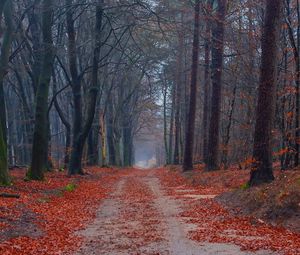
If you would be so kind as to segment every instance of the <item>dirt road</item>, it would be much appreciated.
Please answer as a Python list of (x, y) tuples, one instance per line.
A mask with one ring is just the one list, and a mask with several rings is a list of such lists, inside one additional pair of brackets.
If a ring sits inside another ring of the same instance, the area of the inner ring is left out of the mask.
[[(84, 243), (77, 253), (77, 255), (89, 254), (110, 255), (141, 254), (159, 254), (163, 255), (168, 254), (174, 255), (223, 254), (233, 255), (238, 254), (276, 254), (266, 251), (259, 251), (255, 253), (241, 251), (239, 246), (230, 244), (204, 243), (194, 242), (188, 238), (188, 232), (198, 227), (177, 216), (184, 210), (184, 203), (179, 199), (166, 195), (165, 189), (160, 182), (156, 171), (150, 171), (134, 171), (129, 175), (119, 181), (114, 188), (114, 193), (107, 199), (102, 204), (98, 210), (96, 219), (83, 231), (79, 233), (84, 239)], [(180, 190), (188, 194), (189, 190)], [(191, 200), (196, 198), (190, 195)], [(202, 197), (198, 197), (200, 203)]]

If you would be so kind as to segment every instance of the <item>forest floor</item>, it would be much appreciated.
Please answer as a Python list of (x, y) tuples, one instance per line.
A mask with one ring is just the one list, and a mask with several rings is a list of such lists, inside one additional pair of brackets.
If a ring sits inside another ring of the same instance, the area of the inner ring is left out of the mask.
[(119, 255), (132, 254), (159, 255), (170, 254), (178, 255), (201, 254), (226, 254), (230, 255), (241, 254), (300, 254), (300, 234), (279, 226), (274, 226), (261, 219), (233, 213), (222, 205), (236, 182), (243, 183), (244, 177), (234, 175), (225, 182), (215, 179), (215, 185), (211, 185), (210, 181), (216, 173), (211, 173), (205, 177), (199, 172), (182, 175), (177, 171), (164, 168), (153, 170), (124, 169), (120, 170), (92, 168), (88, 170), (89, 174), (81, 177), (66, 177), (64, 173), (48, 173), (45, 182), (27, 182), (23, 181), (24, 172), (19, 170), (12, 171), (14, 178), (14, 186), (7, 188), (0, 188), (0, 192), (17, 193), (21, 195), (20, 199), (10, 198), (0, 198), (0, 254), (72, 254), (79, 255), (106, 254)]

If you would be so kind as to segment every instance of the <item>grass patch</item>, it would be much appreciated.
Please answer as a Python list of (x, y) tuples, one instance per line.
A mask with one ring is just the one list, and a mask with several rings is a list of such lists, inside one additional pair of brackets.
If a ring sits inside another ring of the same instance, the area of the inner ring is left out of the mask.
[(249, 182), (247, 182), (245, 183), (240, 186), (241, 191), (242, 190), (246, 190), (250, 188), (250, 186)]
[(68, 184), (65, 186), (65, 191), (71, 192), (75, 190), (76, 189), (76, 185), (72, 183)]

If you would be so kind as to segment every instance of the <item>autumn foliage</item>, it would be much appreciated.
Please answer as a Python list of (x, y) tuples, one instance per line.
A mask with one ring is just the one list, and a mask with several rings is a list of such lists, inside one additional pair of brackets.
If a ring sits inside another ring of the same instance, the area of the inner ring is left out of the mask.
[[(159, 175), (161, 181), (165, 187), (165, 191), (172, 197), (185, 201), (184, 212), (177, 216), (189, 223), (197, 224), (198, 228), (194, 231), (190, 231), (190, 238), (199, 242), (224, 243), (231, 243), (240, 246), (242, 250), (252, 251), (265, 250), (280, 252), (287, 255), (300, 254), (300, 234), (279, 226), (273, 226), (261, 219), (251, 216), (238, 216), (226, 209), (214, 199), (209, 198), (204, 198), (200, 200), (191, 199), (186, 195), (220, 195), (225, 192), (241, 187), (243, 181), (247, 176), (248, 172), (235, 170), (227, 171), (227, 177), (231, 176), (231, 178), (225, 181), (220, 178), (225, 172), (204, 173), (200, 170), (192, 176), (187, 175), (183, 176), (178, 171), (162, 169)], [(181, 189), (185, 189), (189, 192), (176, 192)], [(202, 176), (204, 180), (200, 185)], [(212, 187), (212, 180), (215, 185)]]
[[(20, 199), (14, 199), (0, 198), (0, 231), (0, 236), (1, 240), (0, 247), (0, 254), (6, 255), (31, 254), (68, 254), (75, 250), (81, 243), (81, 239), (73, 234), (80, 229), (95, 216), (95, 212), (101, 202), (107, 195), (115, 181), (119, 179), (121, 175), (117, 175), (114, 170), (93, 168), (89, 170), (89, 174), (82, 177), (77, 176), (73, 177), (67, 177), (65, 173), (60, 172), (48, 173), (44, 182), (32, 181), (28, 182), (23, 180), (25, 174), (24, 170), (13, 170), (14, 186), (0, 189), (1, 192), (12, 192), (20, 194)], [(67, 187), (72, 183), (76, 189), (69, 191)], [(26, 218), (24, 223), (24, 216), (29, 214), (32, 216)], [(13, 232), (19, 228), (19, 232)]]

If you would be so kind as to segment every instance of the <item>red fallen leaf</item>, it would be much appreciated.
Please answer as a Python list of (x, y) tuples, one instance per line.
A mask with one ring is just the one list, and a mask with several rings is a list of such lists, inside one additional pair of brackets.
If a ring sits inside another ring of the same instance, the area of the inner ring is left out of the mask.
[[(72, 233), (82, 228), (93, 218), (101, 200), (106, 197), (113, 183), (126, 174), (126, 171), (118, 172), (108, 169), (100, 169), (94, 168), (89, 170), (93, 174), (93, 178), (89, 177), (68, 177), (63, 173), (49, 173), (46, 175), (47, 181), (41, 182), (32, 181), (28, 182), (24, 182), (25, 171), (13, 171), (15, 182), (14, 186), (9, 188), (1, 188), (1, 192), (11, 189), (16, 189), (21, 194), (21, 198), (17, 201), (7, 200), (0, 200), (0, 207), (7, 208), (0, 211), (0, 217), (4, 219), (9, 219), (10, 215), (14, 221), (20, 220), (22, 214), (29, 210), (36, 214), (36, 218), (29, 220), (28, 225), (30, 221), (35, 224), (43, 231), (43, 234), (37, 238), (24, 236), (19, 236), (0, 243), (0, 254), (4, 255), (33, 254), (63, 254), (72, 253), (81, 243), (81, 239)], [(65, 186), (70, 183), (76, 183), (76, 189), (72, 192), (63, 191)], [(14, 228), (8, 223), (5, 226), (0, 224), (0, 230), (5, 231), (6, 228)]]
[(209, 173), (214, 179), (214, 188), (207, 187), (190, 183), (177, 172), (160, 169), (158, 176), (165, 187), (167, 193), (176, 199), (180, 199), (184, 204), (185, 210), (179, 215), (184, 221), (187, 217), (189, 222), (199, 225), (197, 231), (190, 231), (189, 237), (194, 240), (201, 242), (224, 243), (232, 243), (240, 246), (242, 250), (254, 251), (261, 250), (270, 250), (276, 252), (281, 252), (286, 255), (300, 254), (300, 234), (294, 233), (286, 229), (279, 227), (275, 227), (267, 224), (262, 220), (257, 221), (261, 224), (252, 225), (250, 217), (237, 217), (233, 216), (219, 204), (213, 200), (205, 200), (205, 203), (184, 199), (182, 195), (178, 195), (177, 190), (183, 187), (186, 189), (194, 189), (193, 194), (212, 194), (221, 193), (226, 190), (221, 186), (217, 182), (216, 176), (220, 175), (220, 173)]

